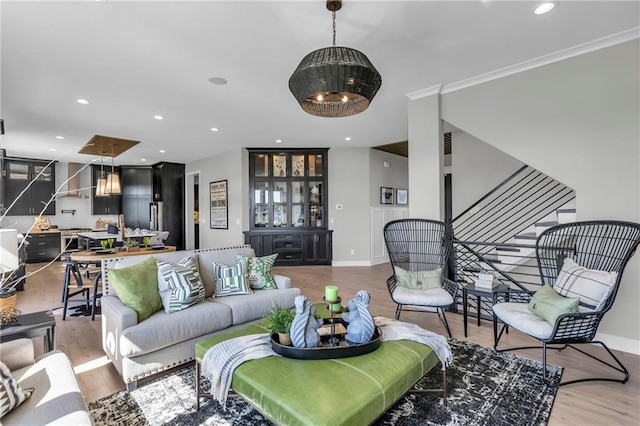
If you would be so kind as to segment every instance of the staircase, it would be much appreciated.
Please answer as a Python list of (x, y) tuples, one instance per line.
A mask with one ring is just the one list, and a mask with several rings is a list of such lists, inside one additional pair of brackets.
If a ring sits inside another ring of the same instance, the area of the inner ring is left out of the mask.
[(572, 189), (537, 170), (529, 166), (523, 166), (466, 210), (452, 220), (456, 242), (455, 272), (458, 279), (473, 283), (476, 272), (482, 269), (496, 271), (499, 280), (512, 286), (524, 289), (532, 285), (540, 285), (534, 251), (536, 238), (545, 230), (559, 223), (576, 221), (575, 193)]

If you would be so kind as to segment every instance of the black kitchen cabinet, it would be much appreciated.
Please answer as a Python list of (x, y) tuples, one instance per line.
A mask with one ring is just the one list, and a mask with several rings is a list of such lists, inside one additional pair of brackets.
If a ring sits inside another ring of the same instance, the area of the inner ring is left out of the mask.
[(150, 225), (150, 204), (152, 201), (152, 168), (149, 166), (121, 166), (121, 173), (122, 201), (122, 213), (124, 214), (125, 226), (132, 229), (141, 228), (149, 229)]
[[(119, 195), (112, 195), (101, 197), (95, 197), (95, 190), (97, 181), (101, 174), (101, 166), (97, 165), (92, 165), (92, 215), (117, 215), (123, 212), (121, 207), (122, 201), (122, 197)], [(105, 178), (111, 170), (110, 166), (103, 168)], [(120, 168), (116, 168), (116, 172), (121, 173)]]
[[(55, 215), (55, 200), (50, 200), (56, 192), (55, 177), (55, 164), (45, 160), (15, 158), (5, 157), (3, 167), (4, 208), (9, 208), (12, 202), (16, 201), (7, 214), (8, 216), (29, 215)], [(26, 192), (22, 192), (29, 186)]]
[(185, 245), (185, 199), (184, 195), (185, 179), (185, 164), (162, 162), (153, 165), (153, 201), (157, 203), (161, 219), (158, 230), (162, 230), (169, 231), (169, 236), (165, 243), (167, 245), (172, 245), (176, 246), (178, 250), (184, 249)]
[(48, 262), (54, 260), (61, 252), (61, 232), (47, 231), (45, 232), (37, 232), (31, 233), (26, 237), (29, 244), (27, 247), (27, 263)]
[(278, 253), (275, 265), (332, 264), (332, 231), (327, 228), (328, 204), (328, 149), (249, 149), (250, 230), (245, 232), (245, 243), (250, 244), (259, 256)]

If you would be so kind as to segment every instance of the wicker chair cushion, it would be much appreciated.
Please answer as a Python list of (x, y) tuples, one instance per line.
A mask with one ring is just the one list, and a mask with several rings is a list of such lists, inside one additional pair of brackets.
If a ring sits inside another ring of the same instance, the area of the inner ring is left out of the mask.
[(615, 285), (618, 273), (584, 268), (576, 263), (573, 259), (568, 257), (564, 261), (562, 268), (553, 287), (556, 292), (561, 295), (567, 297), (580, 297), (580, 303), (599, 311), (605, 304)]
[(396, 303), (406, 305), (421, 305), (425, 307), (442, 307), (451, 305), (454, 301), (452, 295), (442, 288), (438, 288), (425, 290), (417, 290), (406, 288), (402, 286), (398, 286), (394, 289), (392, 298)]
[(549, 339), (552, 335), (553, 327), (549, 322), (530, 311), (526, 303), (522, 303), (506, 302), (493, 305), (493, 312), (501, 321), (518, 330), (541, 340)]

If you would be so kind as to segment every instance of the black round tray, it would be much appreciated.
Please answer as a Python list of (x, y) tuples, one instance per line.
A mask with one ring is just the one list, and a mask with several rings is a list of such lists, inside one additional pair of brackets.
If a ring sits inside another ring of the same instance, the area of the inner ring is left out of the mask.
[[(282, 356), (290, 358), (309, 360), (319, 360), (351, 357), (362, 355), (375, 351), (381, 345), (381, 335), (380, 330), (376, 327), (373, 335), (370, 341), (366, 343), (360, 344), (353, 343), (346, 340), (343, 335), (336, 335), (340, 341), (339, 346), (327, 346), (330, 336), (321, 336), (321, 346), (314, 348), (298, 348), (291, 346), (280, 345), (278, 333), (271, 334), (271, 344), (274, 351)], [(336, 323), (343, 323), (340, 319), (336, 319)], [(325, 319), (325, 323), (330, 322), (330, 319)]]

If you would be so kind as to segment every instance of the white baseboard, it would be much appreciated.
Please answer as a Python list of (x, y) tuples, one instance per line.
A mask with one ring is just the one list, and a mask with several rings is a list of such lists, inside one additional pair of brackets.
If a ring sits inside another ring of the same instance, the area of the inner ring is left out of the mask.
[(640, 355), (640, 341), (623, 337), (608, 334), (600, 333), (596, 333), (595, 340), (599, 340), (604, 342), (608, 346), (612, 349), (618, 350), (636, 355)]
[(367, 260), (364, 260), (360, 261), (332, 261), (332, 266), (335, 267), (356, 266), (372, 266), (371, 262)]

